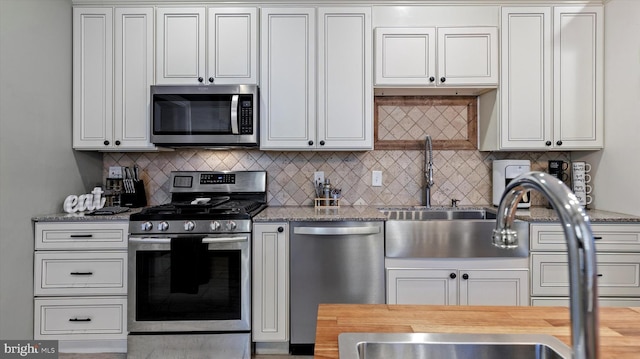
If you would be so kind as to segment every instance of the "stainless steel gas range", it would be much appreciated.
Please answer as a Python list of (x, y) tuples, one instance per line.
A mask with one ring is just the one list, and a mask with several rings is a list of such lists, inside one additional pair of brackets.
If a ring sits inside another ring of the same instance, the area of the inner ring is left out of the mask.
[(148, 208), (130, 216), (129, 243), (128, 358), (250, 358), (251, 239), (252, 218), (266, 207), (266, 171), (220, 172), (189, 172), (171, 172), (170, 180), (171, 203)]

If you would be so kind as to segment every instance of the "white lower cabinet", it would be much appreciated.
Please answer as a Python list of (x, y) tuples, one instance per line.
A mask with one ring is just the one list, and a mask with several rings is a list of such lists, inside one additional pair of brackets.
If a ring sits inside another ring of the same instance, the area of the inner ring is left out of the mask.
[(498, 259), (472, 259), (468, 261), (456, 259), (451, 261), (433, 260), (424, 260), (420, 262), (407, 262), (405, 267), (387, 267), (387, 304), (466, 305), (529, 305), (529, 293), (528, 286), (529, 270), (521, 265), (507, 267)]
[(126, 352), (127, 320), (127, 243), (128, 221), (77, 222), (35, 222), (34, 282), (34, 340), (59, 340), (61, 352)]
[(252, 255), (253, 259), (252, 282), (252, 339), (256, 344), (256, 349), (258, 353), (264, 347), (275, 349), (278, 343), (282, 344), (282, 350), (288, 351), (289, 328), (289, 224), (284, 223), (255, 223), (253, 229), (253, 242)]
[[(597, 272), (599, 303), (603, 306), (636, 306), (640, 304), (640, 225), (628, 223), (591, 224), (596, 246)], [(559, 223), (532, 223), (530, 227), (531, 241), (531, 285), (532, 305), (569, 305), (569, 277), (567, 248), (563, 230)]]

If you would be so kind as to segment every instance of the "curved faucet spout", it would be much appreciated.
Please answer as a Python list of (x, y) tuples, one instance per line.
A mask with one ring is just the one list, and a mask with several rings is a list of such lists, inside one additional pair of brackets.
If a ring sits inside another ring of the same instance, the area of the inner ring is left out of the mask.
[(557, 213), (563, 227), (567, 244), (570, 287), (570, 306), (573, 354), (573, 359), (594, 359), (598, 357), (599, 344), (598, 331), (597, 272), (594, 240), (588, 216), (573, 192), (554, 176), (541, 172), (528, 172), (517, 177), (508, 184), (502, 197), (498, 208), (496, 228), (493, 237), (493, 244), (505, 248), (512, 248), (517, 246), (517, 237), (511, 227), (519, 200), (530, 189), (539, 191), (547, 198)]

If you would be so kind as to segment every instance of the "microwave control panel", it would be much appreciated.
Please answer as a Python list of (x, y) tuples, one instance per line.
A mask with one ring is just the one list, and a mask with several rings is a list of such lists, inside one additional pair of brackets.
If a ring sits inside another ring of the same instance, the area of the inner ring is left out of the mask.
[(239, 123), (239, 128), (240, 134), (253, 134), (253, 101), (251, 96), (240, 96), (239, 107), (240, 116)]

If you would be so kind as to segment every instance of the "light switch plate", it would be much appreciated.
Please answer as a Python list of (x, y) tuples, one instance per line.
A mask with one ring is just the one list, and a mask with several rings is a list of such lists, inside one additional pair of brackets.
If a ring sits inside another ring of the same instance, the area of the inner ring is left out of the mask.
[(372, 171), (372, 186), (377, 187), (381, 187), (382, 185), (382, 171)]

